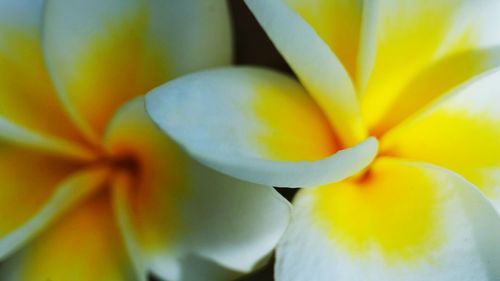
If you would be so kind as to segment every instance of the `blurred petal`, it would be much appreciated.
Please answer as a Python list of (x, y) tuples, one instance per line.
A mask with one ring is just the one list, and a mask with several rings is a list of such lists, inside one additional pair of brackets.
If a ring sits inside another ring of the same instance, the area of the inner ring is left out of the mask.
[(323, 110), (335, 130), (342, 145), (347, 146), (356, 145), (366, 137), (367, 133), (361, 118), (360, 110), (353, 84), (345, 68), (328, 46), (307, 22), (303, 19), (281, 0), (245, 0), (247, 4), (275, 45), (308, 90)]
[(136, 280), (133, 273), (111, 210), (111, 203), (104, 192), (76, 208), (63, 218), (53, 227), (49, 229), (3, 265), (1, 269), (2, 278), (7, 281), (59, 280), (86, 281), (90, 280), (121, 281)]
[[(150, 39), (152, 45), (157, 44), (157, 48), (167, 50), (169, 54), (165, 54), (165, 64), (169, 71), (169, 79), (202, 69), (211, 67), (229, 65), (232, 58), (232, 34), (230, 17), (227, 0), (149, 0), (149, 8), (151, 24)], [(159, 81), (160, 84), (166, 81)]]
[(131, 215), (128, 208), (129, 200), (128, 196), (131, 191), (130, 188), (134, 188), (133, 179), (131, 179), (129, 175), (125, 173), (118, 173), (112, 183), (112, 199), (113, 208), (119, 229), (121, 233), (129, 256), (131, 260), (137, 275), (137, 279), (141, 281), (146, 281), (148, 273), (146, 265), (138, 244), (136, 236), (133, 229), (133, 223), (130, 217)]
[(62, 139), (41, 133), (32, 130), (18, 125), (0, 116), (0, 141), (7, 143), (38, 150), (49, 153), (81, 160), (90, 160), (95, 158), (95, 153), (90, 149), (73, 142)]
[(340, 180), (358, 172), (369, 164), (377, 152), (377, 141), (371, 138), (355, 147), (336, 152), (335, 137), (321, 111), (299, 84), (283, 75), (266, 70), (253, 68), (233, 68), (207, 71), (186, 76), (171, 82), (150, 92), (146, 97), (148, 112), (159, 127), (187, 149), (196, 159), (217, 170), (235, 177), (257, 183), (276, 186), (293, 187), (317, 185)]
[(76, 169), (76, 164), (59, 158), (38, 152), (24, 149), (16, 146), (10, 145), (0, 141), (0, 237), (4, 237), (8, 234), (20, 227), (36, 214), (50, 199), (52, 195), (57, 189), (58, 184), (72, 172)]
[[(102, 186), (107, 175), (107, 171), (101, 167), (87, 170), (72, 175), (59, 184), (45, 204), (28, 220), (22, 225), (6, 235), (0, 238), (0, 259), (5, 258), (35, 236), (41, 231), (45, 229), (50, 223), (71, 207), (72, 207), (93, 193)], [(11, 186), (10, 188), (14, 189), (18, 186)], [(16, 204), (15, 208), (20, 208)]]
[(366, 8), (366, 22), (370, 24), (371, 29), (365, 32), (366, 36), (370, 36), (362, 47), (361, 55), (365, 54), (364, 71), (371, 74), (366, 76), (367, 81), (363, 83), (364, 94), (362, 102), (363, 114), (372, 134), (380, 135), (451, 88), (493, 67), (500, 65), (500, 35), (498, 31), (500, 24), (498, 15), (500, 11), (500, 2), (488, 0), (446, 0), (442, 1), (424, 0), (420, 1), (406, 0), (381, 0), (371, 2)]
[(500, 110), (499, 112), (500, 96), (499, 84), (500, 78), (500, 70), (496, 70), (477, 79), (447, 95), (433, 106), (392, 130), (382, 139), (383, 148), (381, 153), (408, 158), (422, 160), (446, 167), (462, 175), (481, 189), (487, 197), (493, 201), (496, 208), (500, 211)]
[[(154, 273), (169, 280), (192, 280), (202, 272), (209, 275), (202, 280), (227, 280), (231, 277), (251, 270), (260, 265), (260, 261), (269, 255), (285, 230), (288, 223), (289, 203), (270, 187), (241, 182), (208, 169), (190, 159), (154, 125), (145, 112), (143, 99), (139, 98), (129, 103), (120, 109), (107, 130), (106, 145), (111, 154), (132, 157), (137, 161), (140, 168), (129, 189), (124, 189), (127, 196), (128, 210), (123, 211), (129, 218), (134, 231), (131, 237), (135, 237), (145, 260)], [(226, 266), (225, 273), (219, 269)], [(114, 196), (124, 196), (118, 193)]]
[(45, 19), (44, 44), (48, 65), (62, 99), (74, 119), (89, 139), (97, 142), (107, 123), (117, 108), (132, 97), (145, 94), (149, 90), (178, 75), (203, 68), (228, 63), (231, 54), (230, 47), (230, 36), (226, 3), (222, 0), (152, 1), (126, 0), (99, 1), (56, 0), (47, 2)]
[(56, 136), (77, 139), (77, 132), (66, 116), (54, 90), (44, 65), (40, 45), (41, 21), (43, 0), (0, 0), (0, 118), (8, 120), (16, 125), (25, 127), (35, 131)]
[(284, 238), (278, 247), (276, 271), (277, 280), (297, 281), (301, 280), (376, 281), (380, 280), (431, 281), (476, 281), (499, 280), (500, 271), (497, 265), (500, 260), (500, 219), (494, 209), (474, 187), (458, 175), (441, 168), (426, 164), (383, 158), (375, 163), (367, 176), (317, 188), (301, 190), (296, 200), (294, 218)]

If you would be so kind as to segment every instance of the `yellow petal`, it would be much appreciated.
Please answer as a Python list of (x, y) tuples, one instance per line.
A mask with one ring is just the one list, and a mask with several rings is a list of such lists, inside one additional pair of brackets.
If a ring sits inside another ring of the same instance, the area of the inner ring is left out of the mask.
[[(136, 213), (132, 213), (132, 221), (138, 229), (139, 240), (147, 244), (139, 245), (144, 249), (155, 248), (156, 244), (170, 244), (172, 240), (179, 223), (175, 210), (174, 198), (182, 195), (184, 191), (175, 187), (180, 186), (185, 179), (181, 171), (185, 157), (177, 147), (163, 135), (159, 134), (144, 110), (144, 103), (142, 98), (137, 98), (122, 107), (111, 121), (105, 135), (105, 146), (109, 153), (119, 159), (129, 159), (135, 163), (135, 173), (131, 183), (124, 179), (117, 179), (116, 185), (125, 190), (121, 192), (130, 197), (132, 208)], [(115, 196), (125, 196), (118, 192)]]
[(374, 163), (368, 174), (360, 178), (354, 178), (338, 183), (300, 191), (294, 203), (293, 220), (277, 250), (276, 276), (278, 280), (289, 280), (388, 281), (406, 280), (453, 281), (459, 280), (476, 281), (496, 280), (500, 278), (500, 271), (496, 265), (500, 257), (500, 218), (494, 209), (475, 187), (456, 174), (437, 166), (391, 158), (381, 158)]
[[(73, 118), (89, 139), (97, 142), (111, 116), (118, 107), (133, 97), (141, 95), (171, 78), (184, 73), (206, 67), (228, 63), (230, 55), (230, 38), (226, 2), (214, 0), (210, 3), (193, 0), (176, 2), (126, 0), (103, 1), (94, 0), (90, 1), (51, 1), (47, 3), (44, 26), (44, 47), (49, 69), (59, 91), (61, 98)], [(184, 16), (189, 13), (189, 17)]]
[(137, 234), (134, 229), (134, 223), (131, 218), (131, 212), (129, 208), (131, 191), (130, 189), (135, 187), (133, 178), (129, 175), (119, 171), (115, 176), (111, 185), (112, 191), (112, 200), (113, 208), (117, 222), (118, 227), (122, 235), (126, 249), (136, 273), (138, 281), (146, 281), (148, 273), (146, 264), (137, 239), (138, 239)]
[(0, 142), (0, 214), (2, 219), (0, 221), (0, 236), (4, 236), (18, 228), (36, 214), (49, 199), (55, 190), (59, 182), (68, 176), (68, 174), (75, 170), (77, 164), (65, 160), (37, 152), (20, 148)]
[(378, 159), (361, 178), (346, 181), (318, 188), (315, 194), (315, 206), (318, 223), (323, 224), (330, 238), (343, 245), (345, 249), (355, 255), (368, 255), (374, 246), (387, 259), (395, 259), (410, 260), (422, 258), (432, 253), (443, 243), (437, 208), (438, 196), (434, 186), (435, 182), (420, 170)]
[(267, 185), (293, 187), (313, 186), (339, 180), (358, 172), (371, 162), (377, 151), (377, 141), (369, 138), (356, 146), (337, 151), (337, 142), (328, 121), (317, 104), (297, 82), (284, 75), (264, 69), (244, 67), (213, 70), (188, 75), (157, 88), (146, 96), (148, 113), (161, 128), (190, 152), (196, 159), (217, 170), (240, 179)]
[[(117, 178), (115, 185), (115, 207), (119, 212), (119, 221), (122, 228), (127, 230), (128, 250), (132, 253), (141, 251), (141, 255), (136, 255), (136, 269), (146, 266), (159, 276), (168, 280), (185, 280), (186, 276), (197, 276), (205, 280), (231, 280), (245, 272), (253, 270), (261, 265), (260, 261), (269, 255), (285, 230), (288, 222), (289, 204), (273, 188), (244, 182), (228, 177), (202, 166), (193, 160), (155, 126), (145, 111), (143, 98), (138, 98), (123, 106), (114, 117), (107, 130), (105, 141), (108, 153), (135, 161), (132, 178)], [(240, 210), (254, 210), (251, 212), (240, 212)]]
[(371, 73), (366, 77), (362, 102), (363, 114), (371, 132), (376, 135), (380, 135), (400, 121), (448, 90), (494, 66), (500, 65), (500, 51), (493, 49), (485, 49), (499, 44), (500, 38), (497, 31), (500, 24), (495, 19), (500, 11), (500, 5), (495, 1), (450, 0), (442, 1), (381, 0), (374, 2), (371, 13), (367, 14), (374, 18), (370, 33), (375, 35), (371, 42), (366, 42), (365, 51), (373, 49), (372, 55), (364, 61), (365, 67), (371, 69)]
[(337, 56), (349, 73), (353, 81), (356, 81), (357, 61), (357, 57), (360, 39), (363, 4), (363, 0), (285, 0), (290, 6), (308, 22), (328, 45)]
[(73, 207), (94, 193), (104, 184), (108, 171), (103, 167), (95, 167), (95, 168), (82, 171), (72, 175), (57, 185), (56, 189), (47, 201), (25, 223), (7, 235), (0, 238), (0, 259), (3, 259), (16, 250), (44, 229), (64, 212)]
[(0, 5), (0, 118), (6, 119), (15, 124), (35, 131), (56, 136), (74, 139), (79, 139), (78, 133), (69, 120), (58, 100), (46, 70), (42, 56), (40, 39), (41, 35), (40, 24), (42, 13), (42, 1), (34, 1), (30, 3), (25, 1), (9, 0), (1, 0)]
[(322, 109), (336, 133), (340, 143), (345, 147), (349, 147), (358, 144), (367, 137), (367, 132), (362, 120), (358, 101), (353, 82), (347, 71), (337, 56), (308, 23), (288, 5), (281, 0), (246, 0), (246, 3), (277, 48), (290, 65), (308, 91)]
[(472, 51), (463, 52), (440, 60), (434, 63), (408, 82), (397, 95), (381, 118), (381, 122), (372, 128), (372, 133), (376, 135), (381, 135), (385, 133), (413, 114), (431, 104), (451, 90), (468, 82), (485, 72), (494, 68), (500, 65), (500, 48), (489, 48)]
[(7, 261), (3, 266), (2, 278), (11, 281), (56, 280), (86, 281), (90, 280), (115, 281), (136, 280), (113, 216), (110, 201), (105, 192), (76, 208), (64, 217), (54, 226), (47, 230), (34, 241), (26, 246), (24, 250)]
[(63, 156), (75, 159), (76, 160), (91, 160), (95, 158), (95, 152), (91, 149), (77, 143), (35, 131), (19, 125), (0, 116), (0, 141), (11, 144), (54, 154), (59, 156)]
[(432, 107), (390, 131), (382, 140), (382, 153), (430, 162), (452, 169), (468, 179), (481, 189), (487, 197), (495, 201), (496, 208), (500, 210), (500, 178), (498, 174), (500, 167), (500, 117), (498, 109), (500, 102), (500, 96), (498, 90), (498, 82), (500, 78), (499, 70), (484, 75), (461, 88), (452, 92)]

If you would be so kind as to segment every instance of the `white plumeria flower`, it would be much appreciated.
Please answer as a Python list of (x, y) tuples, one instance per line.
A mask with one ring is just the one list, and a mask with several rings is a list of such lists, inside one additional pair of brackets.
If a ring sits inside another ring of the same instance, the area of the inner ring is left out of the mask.
[(46, 280), (99, 281), (147, 280), (148, 271), (165, 280), (226, 280), (259, 267), (268, 257), (284, 232), (289, 220), (289, 203), (270, 187), (245, 182), (217, 173), (198, 164), (184, 153), (154, 125), (145, 112), (143, 94), (170, 79), (192, 71), (231, 63), (231, 39), (227, 3), (222, 0), (106, 0), (0, 0), (0, 280), (23, 281)]
[(359, 1), (335, 0), (246, 0), (247, 4), (302, 83), (269, 70), (254, 68), (227, 68), (192, 74), (152, 91), (146, 98), (147, 110), (157, 124), (192, 155), (207, 165), (227, 174), (257, 183), (288, 187), (306, 187), (296, 195), (291, 225), (277, 249), (276, 280), (397, 281), (473, 281), (500, 280), (500, 218), (495, 208), (500, 209), (500, 72), (496, 67), (500, 65), (500, 1), (492, 0), (375, 0)]

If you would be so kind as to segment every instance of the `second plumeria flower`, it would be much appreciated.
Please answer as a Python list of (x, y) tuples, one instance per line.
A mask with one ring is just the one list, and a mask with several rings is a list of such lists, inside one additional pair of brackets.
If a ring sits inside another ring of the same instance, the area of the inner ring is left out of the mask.
[(225, 0), (106, 0), (0, 0), (0, 281), (62, 280), (81, 281), (100, 281), (147, 280), (149, 273), (166, 280), (228, 280), (259, 267), (269, 256), (288, 224), (289, 203), (271, 188), (234, 179), (199, 165), (182, 151), (154, 125), (145, 112), (143, 95), (153, 88), (173, 78), (196, 70), (230, 64), (231, 41), (228, 8)]
[(500, 280), (500, 218), (494, 207), (500, 208), (500, 110), (500, 70), (493, 70), (500, 62), (500, 2), (491, 0), (461, 0), (439, 1), (389, 0), (346, 1), (340, 0), (246, 0), (247, 4), (302, 83), (270, 70), (251, 68), (229, 68), (193, 74), (157, 89), (147, 96), (147, 109), (157, 124), (203, 163), (225, 173), (258, 183), (288, 187), (305, 187), (295, 197), (292, 223), (277, 250), (276, 276), (278, 280), (353, 281), (403, 280), (470, 281)]

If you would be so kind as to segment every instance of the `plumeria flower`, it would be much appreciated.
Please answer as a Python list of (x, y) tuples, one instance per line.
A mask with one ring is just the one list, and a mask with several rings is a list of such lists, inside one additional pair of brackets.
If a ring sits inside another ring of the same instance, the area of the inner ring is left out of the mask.
[(146, 96), (146, 108), (156, 123), (201, 162), (222, 172), (249, 181), (282, 187), (303, 187), (295, 197), (291, 224), (277, 249), (276, 280), (329, 280), (346, 281), (415, 280), (458, 281), (500, 280), (500, 217), (495, 209), (500, 210), (500, 72), (496, 67), (500, 65), (500, 0), (447, 0), (441, 1), (389, 0), (346, 1), (334, 0), (246, 0), (247, 4), (301, 82), (270, 70), (255, 68), (226, 68), (193, 74), (156, 89)]
[(0, 260), (0, 280), (106, 281), (147, 280), (148, 272), (168, 280), (225, 280), (251, 270), (264, 263), (288, 225), (289, 203), (271, 188), (234, 179), (199, 165), (182, 151), (154, 125), (145, 112), (143, 95), (152, 88), (184, 73), (230, 63), (231, 49), (229, 18), (226, 2), (221, 0), (150, 0), (81, 0), (0, 0)]

